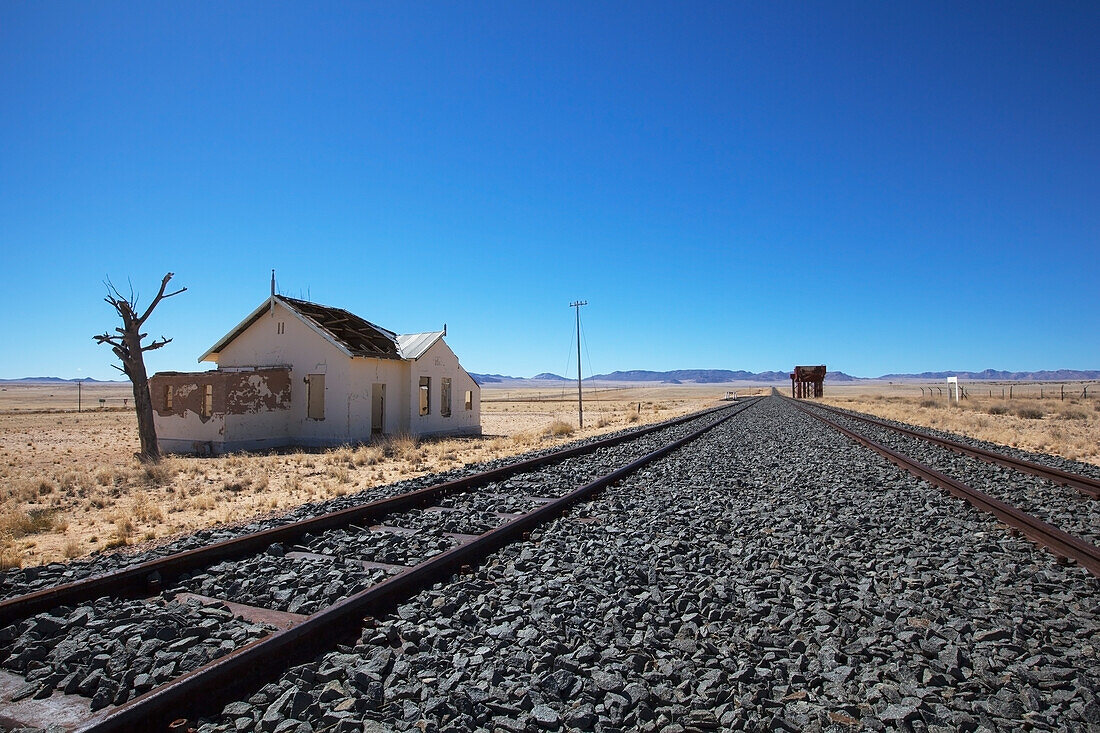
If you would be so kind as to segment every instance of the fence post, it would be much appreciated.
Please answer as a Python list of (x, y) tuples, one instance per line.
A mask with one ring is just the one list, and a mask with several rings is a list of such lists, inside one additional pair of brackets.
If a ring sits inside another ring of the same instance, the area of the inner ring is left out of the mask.
[(1009, 387), (1009, 399), (1012, 399), (1013, 393), (1013, 387), (1011, 384)]
[(1064, 385), (1061, 385), (1061, 399), (1063, 402), (1065, 398), (1065, 394)]

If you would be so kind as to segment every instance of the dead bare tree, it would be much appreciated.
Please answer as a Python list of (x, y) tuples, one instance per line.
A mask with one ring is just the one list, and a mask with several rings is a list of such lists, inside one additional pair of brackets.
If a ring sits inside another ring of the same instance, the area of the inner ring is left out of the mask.
[(115, 335), (109, 332), (92, 337), (100, 344), (110, 344), (115, 354), (122, 363), (122, 367), (114, 366), (126, 375), (132, 383), (135, 409), (137, 414), (140, 442), (139, 459), (143, 461), (158, 461), (160, 456), (153, 416), (153, 408), (143, 356), (144, 352), (161, 348), (173, 340), (163, 337), (143, 346), (141, 342), (149, 335), (141, 331), (144, 324), (158, 304), (164, 299), (185, 292), (185, 287), (170, 293), (164, 292), (174, 273), (169, 272), (164, 276), (157, 294), (143, 314), (137, 315), (137, 298), (131, 285), (129, 297), (124, 297), (108, 279), (105, 283), (109, 294), (103, 299), (115, 308), (123, 323), (122, 328), (115, 328)]

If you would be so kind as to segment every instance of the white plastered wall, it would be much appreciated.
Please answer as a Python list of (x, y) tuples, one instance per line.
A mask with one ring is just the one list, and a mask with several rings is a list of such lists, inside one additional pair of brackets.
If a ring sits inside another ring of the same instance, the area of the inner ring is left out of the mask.
[[(443, 340), (439, 339), (418, 359), (411, 361), (408, 381), (410, 402), (407, 413), (411, 432), (420, 435), (445, 434), (477, 434), (481, 433), (480, 416), (480, 388), (461, 366), (456, 355)], [(419, 383), (422, 376), (430, 377), (430, 414), (423, 416), (419, 415)], [(451, 378), (451, 415), (445, 418), (441, 413), (440, 406), (441, 384), (444, 377)], [(465, 410), (464, 399), (466, 390), (473, 392), (472, 410)]]
[[(346, 402), (342, 397), (350, 381), (350, 358), (328, 340), (283, 306), (277, 302), (271, 312), (263, 315), (222, 350), (218, 359), (219, 368), (285, 365), (291, 366), (291, 389), (290, 410), (281, 411), (285, 426), (286, 442), (308, 446), (336, 445), (349, 440)], [(309, 384), (305, 381), (310, 374), (325, 374), (325, 419), (318, 420), (307, 417)], [(251, 416), (239, 416), (231, 427), (236, 440), (261, 439), (269, 435), (273, 426), (261, 420), (250, 420)], [(283, 323), (283, 333), (278, 333), (278, 323)]]

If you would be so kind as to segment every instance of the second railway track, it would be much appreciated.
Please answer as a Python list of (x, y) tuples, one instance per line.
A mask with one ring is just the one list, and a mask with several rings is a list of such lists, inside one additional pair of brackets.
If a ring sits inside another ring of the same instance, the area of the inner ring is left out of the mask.
[(810, 407), (797, 403), (801, 409), (863, 443), (919, 476), (953, 493), (982, 510), (993, 514), (1006, 524), (1063, 557), (1076, 561), (1095, 575), (1100, 576), (1100, 502), (1092, 501), (1093, 495), (1088, 489), (1096, 482), (1089, 477), (1073, 474), (968, 445), (956, 440), (948, 440), (865, 416), (816, 405)]

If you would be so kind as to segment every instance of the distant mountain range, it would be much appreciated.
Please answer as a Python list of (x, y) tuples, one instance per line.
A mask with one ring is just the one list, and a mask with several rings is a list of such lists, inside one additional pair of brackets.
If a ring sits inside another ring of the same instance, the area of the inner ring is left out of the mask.
[[(583, 381), (628, 382), (653, 382), (673, 384), (693, 383), (698, 384), (725, 383), (746, 381), (769, 383), (788, 382), (790, 371), (767, 371), (756, 373), (740, 370), (735, 371), (716, 369), (688, 369), (684, 370), (658, 371), (639, 370), (619, 371), (585, 377)], [(1100, 379), (1100, 370), (1049, 370), (1030, 372), (1011, 372), (989, 369), (979, 372), (954, 371), (926, 372), (915, 374), (889, 374), (873, 378), (855, 377), (840, 371), (827, 372), (826, 381), (836, 383), (872, 380), (902, 381), (907, 380), (939, 381), (953, 375), (967, 380), (1026, 381), (1072, 381)], [(515, 377), (496, 374), (470, 374), (480, 384), (518, 384), (535, 381), (572, 382), (576, 380), (551, 373), (541, 373), (530, 378)]]
[[(789, 380), (789, 372), (773, 371), (754, 373), (742, 370), (737, 371), (714, 369), (688, 369), (658, 372), (645, 370), (618, 371), (586, 377), (582, 381), (631, 382), (655, 382), (673, 384), (691, 383), (700, 384), (711, 384), (743, 381), (766, 382), (781, 382)], [(515, 377), (496, 374), (470, 374), (480, 384), (506, 384), (538, 381), (565, 382), (574, 382), (576, 378), (566, 377), (552, 373), (541, 373), (530, 378)], [(833, 372), (827, 374), (827, 380), (834, 382), (854, 381), (860, 379), (841, 372)]]
[[(617, 371), (585, 377), (583, 381), (628, 382), (715, 384), (746, 381), (768, 383), (789, 382), (789, 371), (767, 371), (755, 373), (743, 370), (703, 369), (686, 369), (666, 371), (637, 370)], [(827, 372), (826, 381), (836, 383), (870, 380), (901, 381), (941, 381), (950, 376), (976, 381), (1076, 381), (1100, 379), (1100, 370), (1048, 370), (1020, 372), (987, 369), (979, 372), (955, 371), (924, 372), (915, 374), (893, 373), (871, 378), (855, 377), (840, 371)], [(515, 384), (519, 386), (532, 382), (574, 382), (575, 378), (544, 372), (528, 378), (494, 374), (470, 373), (479, 384)], [(0, 379), (1, 384), (49, 384), (68, 383), (125, 384), (128, 380), (66, 379), (55, 377), (27, 377), (18, 379)]]
[(1030, 372), (1012, 372), (999, 370), (987, 369), (980, 372), (969, 372), (961, 371), (925, 372), (918, 374), (889, 374), (879, 377), (880, 380), (942, 380), (952, 376), (972, 380), (1021, 381), (1075, 381), (1100, 379), (1100, 370), (1045, 370)]

